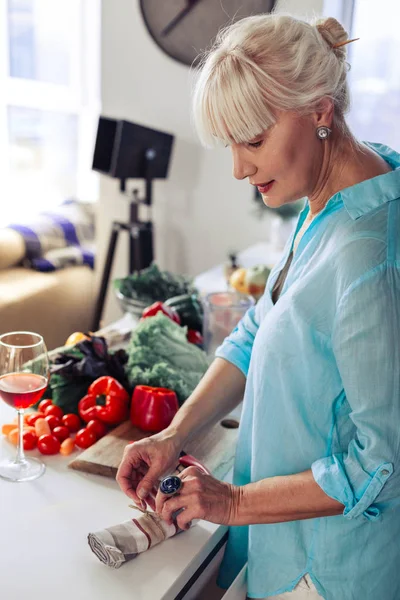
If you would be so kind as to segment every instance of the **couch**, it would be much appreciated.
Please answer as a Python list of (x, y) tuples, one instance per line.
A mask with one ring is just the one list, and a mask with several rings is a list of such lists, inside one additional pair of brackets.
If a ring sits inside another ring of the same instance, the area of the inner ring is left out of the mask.
[(0, 229), (0, 334), (8, 331), (25, 330), (38, 332), (43, 336), (49, 350), (62, 345), (70, 334), (75, 331), (86, 331), (90, 329), (93, 316), (96, 290), (94, 271), (88, 266), (70, 266), (51, 272), (40, 272), (22, 265), (26, 251), (24, 239), (18, 232), (8, 228)]

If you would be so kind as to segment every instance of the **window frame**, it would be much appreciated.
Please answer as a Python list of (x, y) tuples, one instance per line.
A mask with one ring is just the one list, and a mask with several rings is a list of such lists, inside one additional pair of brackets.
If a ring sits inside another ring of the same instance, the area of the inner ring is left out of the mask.
[(70, 114), (78, 116), (77, 198), (87, 201), (97, 201), (99, 193), (99, 178), (91, 169), (93, 149), (99, 115), (101, 111), (100, 79), (101, 59), (101, 0), (70, 0), (76, 13), (74, 18), (78, 21), (71, 54), (71, 83), (67, 85), (57, 84), (13, 77), (9, 74), (8, 0), (0, 3), (0, 88), (3, 92), (0, 96), (0, 174), (1, 188), (7, 190), (9, 183), (9, 148), (8, 107), (12, 106)]
[[(357, 43), (349, 45), (347, 57), (351, 68), (348, 78), (351, 100), (351, 109), (345, 118), (354, 136), (360, 140), (378, 140), (392, 148), (398, 148), (400, 131), (396, 118), (400, 100), (400, 90), (397, 67), (396, 72), (386, 76), (377, 74), (371, 70), (370, 74), (360, 74), (360, 64), (366, 65), (364, 57), (359, 54), (359, 47)], [(323, 16), (332, 16), (341, 21), (348, 32), (350, 38), (362, 37), (361, 45), (368, 43), (366, 32), (360, 31), (358, 21), (364, 12), (364, 19), (370, 13), (364, 11), (367, 5), (364, 6), (362, 0), (323, 0)], [(393, 32), (388, 33), (381, 27), (374, 32), (380, 32), (380, 40), (392, 40)], [(382, 54), (388, 62), (389, 57), (396, 54), (387, 52)], [(373, 90), (371, 81), (375, 79), (376, 90)], [(394, 57), (391, 65), (397, 65)], [(388, 63), (381, 68), (383, 73)], [(353, 108), (357, 103), (357, 111)], [(375, 45), (375, 39), (370, 40)], [(364, 92), (360, 91), (364, 85)], [(398, 40), (396, 33), (394, 38)], [(362, 97), (361, 103), (359, 93)], [(375, 56), (380, 53), (375, 52)]]

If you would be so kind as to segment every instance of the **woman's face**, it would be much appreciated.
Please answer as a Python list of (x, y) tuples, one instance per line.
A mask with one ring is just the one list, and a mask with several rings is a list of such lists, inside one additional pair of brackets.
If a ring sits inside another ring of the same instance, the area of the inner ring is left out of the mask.
[(240, 179), (248, 178), (250, 183), (257, 186), (263, 198), (264, 203), (271, 208), (276, 208), (306, 196), (310, 197), (317, 184), (323, 158), (322, 143), (316, 136), (316, 116), (300, 116), (293, 112), (286, 111), (279, 113), (276, 123), (272, 127), (262, 134), (249, 142), (231, 145), (233, 160), (233, 173), (235, 178)]

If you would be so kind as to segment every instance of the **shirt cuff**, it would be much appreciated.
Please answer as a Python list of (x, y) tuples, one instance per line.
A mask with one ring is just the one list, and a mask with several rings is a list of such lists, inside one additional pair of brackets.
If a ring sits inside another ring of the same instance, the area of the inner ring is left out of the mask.
[(350, 519), (356, 518), (362, 515), (369, 520), (373, 521), (379, 518), (381, 510), (373, 504), (386, 482), (393, 473), (393, 464), (388, 462), (380, 464), (373, 474), (369, 474), (364, 471), (365, 481), (362, 489), (356, 490), (349, 479), (343, 464), (343, 457), (335, 455), (320, 459), (314, 462), (311, 467), (314, 478), (317, 483), (327, 495), (342, 503), (345, 507), (343, 515)]
[(250, 356), (248, 352), (241, 346), (237, 344), (231, 340), (226, 340), (223, 344), (216, 349), (215, 356), (216, 357), (222, 358), (233, 364), (235, 366), (243, 373), (246, 378), (248, 373), (250, 360)]

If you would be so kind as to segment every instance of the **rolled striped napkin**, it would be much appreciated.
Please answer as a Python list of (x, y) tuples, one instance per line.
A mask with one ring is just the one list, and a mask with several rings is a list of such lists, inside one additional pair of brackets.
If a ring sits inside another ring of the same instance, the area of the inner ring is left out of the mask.
[[(175, 524), (169, 525), (159, 516), (154, 512), (139, 509), (138, 507), (132, 506), (141, 512), (138, 516), (122, 523), (88, 535), (88, 542), (91, 549), (98, 558), (109, 567), (116, 569), (126, 562), (134, 558), (140, 553), (148, 550), (159, 543), (183, 531)], [(185, 467), (195, 466), (204, 472), (210, 474), (209, 470), (196, 459), (190, 455), (186, 454), (179, 459), (179, 464), (174, 474), (178, 475)], [(198, 521), (192, 521), (194, 525)]]
[(125, 562), (134, 558), (139, 554), (182, 531), (175, 524), (169, 525), (160, 517), (154, 512), (145, 511), (137, 517), (95, 533), (89, 533), (88, 538), (88, 542), (90, 547), (94, 553), (104, 564), (115, 569), (119, 568)]

